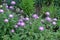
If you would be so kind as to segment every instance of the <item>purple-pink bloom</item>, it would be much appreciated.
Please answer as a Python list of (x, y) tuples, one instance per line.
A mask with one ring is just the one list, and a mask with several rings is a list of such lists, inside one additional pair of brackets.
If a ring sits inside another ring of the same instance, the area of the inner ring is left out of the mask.
[(15, 28), (18, 28), (18, 25), (14, 25)]
[(3, 13), (5, 11), (2, 9), (0, 9), (0, 13)]
[(57, 21), (57, 18), (53, 18), (53, 21)]
[(6, 8), (8, 8), (8, 5), (6, 5)]
[(11, 4), (14, 5), (17, 3), (14, 1), (12, 1)]
[(45, 29), (43, 28), (45, 27), (41, 26), (40, 25), (39, 30), (43, 31)]
[(19, 22), (16, 24), (20, 26), (20, 22)]
[(44, 18), (49, 22), (51, 22), (53, 20), (49, 17)]
[(12, 6), (8, 7), (11, 9), (14, 9), (14, 7)]
[(7, 22), (10, 20), (6, 19), (3, 21), (7, 23)]
[(11, 14), (10, 13), (9, 18), (13, 18), (13, 14)]
[(15, 32), (13, 28), (11, 31), (13, 34)]
[(50, 16), (50, 13), (48, 12), (44, 13), (48, 16)]
[(33, 14), (33, 16), (32, 17), (36, 19), (39, 18), (37, 14)]
[(56, 22), (52, 22), (53, 25), (56, 25)]
[(21, 25), (19, 26), (25, 26), (25, 23), (23, 22), (19, 24)]
[(23, 22), (18, 22), (17, 25), (21, 26), (25, 26), (25, 23)]
[(19, 19), (19, 22), (23, 22), (23, 19)]
[(27, 21), (30, 19), (27, 17), (25, 18), (23, 19)]

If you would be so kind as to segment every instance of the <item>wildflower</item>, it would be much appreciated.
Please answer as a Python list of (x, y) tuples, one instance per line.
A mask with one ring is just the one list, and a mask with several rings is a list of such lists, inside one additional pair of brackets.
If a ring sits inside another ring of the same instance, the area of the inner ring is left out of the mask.
[(48, 16), (50, 16), (50, 13), (48, 12), (44, 13)]
[(23, 22), (18, 22), (17, 25), (21, 26), (25, 26), (25, 23)]
[(17, 3), (14, 1), (12, 1), (11, 4), (14, 5)]
[(43, 28), (45, 27), (41, 26), (40, 25), (39, 30), (43, 31), (45, 29)]
[(10, 20), (6, 19), (3, 21), (7, 23), (7, 22)]
[(21, 25), (19, 26), (25, 26), (25, 23), (23, 22), (19, 24)]
[(8, 8), (8, 5), (6, 5), (6, 8)]
[(52, 22), (53, 25), (56, 25), (56, 22)]
[(18, 28), (18, 25), (14, 25), (15, 28)]
[(57, 18), (53, 18), (53, 21), (57, 21)]
[(49, 22), (51, 22), (53, 20), (49, 17), (44, 18)]
[(14, 33), (14, 29), (12, 29), (11, 32)]
[(5, 11), (2, 9), (0, 9), (0, 13), (3, 13)]
[(13, 15), (11, 14), (10, 13), (9, 18), (13, 18)]
[(37, 14), (34, 14), (33, 17), (34, 18), (36, 19), (39, 18)]
[(23, 19), (27, 21), (30, 19), (27, 17), (25, 18)]
[(14, 7), (12, 6), (8, 7), (11, 9), (14, 9)]
[(23, 22), (23, 20), (21, 19), (19, 19), (19, 22)]

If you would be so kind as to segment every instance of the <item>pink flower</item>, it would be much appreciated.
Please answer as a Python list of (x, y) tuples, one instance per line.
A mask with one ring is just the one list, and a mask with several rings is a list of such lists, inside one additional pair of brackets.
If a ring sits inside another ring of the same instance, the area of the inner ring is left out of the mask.
[(53, 21), (57, 21), (57, 18), (53, 18)]
[(23, 19), (19, 19), (19, 22), (23, 22)]
[(7, 22), (10, 20), (6, 19), (3, 21), (7, 23)]
[(8, 5), (6, 5), (6, 8), (8, 8)]
[(18, 28), (18, 25), (14, 25), (15, 28)]
[(8, 7), (11, 9), (14, 9), (14, 7), (12, 6)]
[(45, 28), (41, 26), (40, 25), (39, 30), (43, 31), (44, 29)]
[(44, 13), (48, 16), (50, 16), (50, 13), (48, 12)]
[(11, 4), (14, 5), (17, 3), (14, 1), (12, 1)]
[(23, 19), (27, 21), (30, 19), (27, 17), (25, 18)]
[(36, 19), (39, 18), (37, 14), (34, 14), (32, 17)]
[(13, 34), (15, 32), (13, 28), (11, 31)]
[(2, 9), (0, 9), (0, 13), (3, 13), (5, 11)]
[(53, 20), (49, 17), (44, 18), (49, 22), (51, 22)]
[(21, 25), (19, 26), (25, 26), (25, 23), (23, 22), (19, 24)]
[(8, 16), (11, 18), (13, 18), (13, 15), (11, 14)]
[(23, 22), (18, 22), (17, 25), (21, 26), (25, 26), (25, 23)]
[(52, 22), (53, 25), (56, 25), (56, 22)]

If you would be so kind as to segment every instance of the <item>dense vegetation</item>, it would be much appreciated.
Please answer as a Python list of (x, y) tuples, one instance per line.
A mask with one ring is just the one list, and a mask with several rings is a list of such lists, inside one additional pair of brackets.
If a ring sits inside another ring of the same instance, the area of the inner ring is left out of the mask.
[(0, 0), (0, 40), (60, 40), (60, 0)]

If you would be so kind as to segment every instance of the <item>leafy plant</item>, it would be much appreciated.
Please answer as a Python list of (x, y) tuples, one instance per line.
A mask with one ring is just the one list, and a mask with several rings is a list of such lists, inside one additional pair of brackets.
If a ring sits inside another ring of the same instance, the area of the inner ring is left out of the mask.
[(20, 4), (21, 9), (23, 9), (25, 14), (30, 15), (34, 12), (34, 0), (22, 0)]

